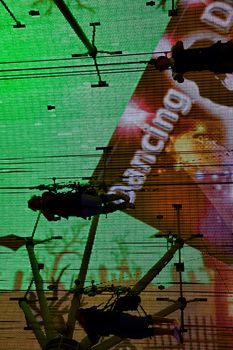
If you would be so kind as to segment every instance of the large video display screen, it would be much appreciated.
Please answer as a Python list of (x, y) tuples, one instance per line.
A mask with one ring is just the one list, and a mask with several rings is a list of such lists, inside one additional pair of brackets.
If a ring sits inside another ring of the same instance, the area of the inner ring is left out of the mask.
[[(83, 55), (88, 51), (52, 0), (7, 2), (9, 8), (0, 3), (0, 27), (2, 47), (0, 55), (1, 183), (0, 188), (1, 204), (0, 208), (1, 224), (0, 238), (2, 323), (0, 345), (9, 344), (8, 349), (41, 349), (32, 331), (24, 331), (25, 318), (16, 301), (9, 301), (10, 296), (23, 296), (32, 280), (32, 273), (25, 245), (12, 249), (2, 238), (13, 234), (22, 237), (34, 235), (35, 239), (46, 239), (54, 235), (63, 236), (62, 240), (50, 241), (35, 247), (37, 260), (45, 265), (41, 272), (45, 289), (55, 282), (59, 280), (58, 298), (71, 290), (80, 268), (91, 221), (73, 217), (56, 222), (48, 222), (42, 215), (37, 223), (37, 214), (26, 207), (31, 195), (41, 195), (39, 185), (61, 184), (84, 182), (90, 177), (102, 184), (107, 192), (124, 191), (136, 208), (100, 216), (90, 259), (85, 284), (133, 286), (169, 249), (173, 235), (180, 234), (185, 243), (181, 253), (184, 264), (182, 291), (189, 302), (184, 310), (185, 334), (184, 349), (221, 349), (220, 344), (230, 349), (232, 342), (232, 268), (233, 258), (232, 213), (233, 191), (232, 183), (233, 85), (233, 74), (217, 74), (207, 71), (186, 73), (183, 84), (174, 82), (171, 71), (158, 72), (148, 61), (163, 54), (170, 55), (171, 47), (179, 40), (183, 41), (185, 48), (206, 47), (220, 40), (224, 42), (232, 39), (233, 7), (232, 1), (209, 1), (181, 0), (176, 2), (177, 16), (168, 16), (172, 1), (147, 2), (142, 0), (120, 1), (72, 0), (66, 3), (91, 43), (95, 27), (95, 45), (98, 51), (97, 60), (101, 81), (106, 81), (108, 86), (98, 87), (99, 78), (92, 57)], [(174, 266), (179, 257), (177, 252), (170, 263), (158, 274), (141, 294), (143, 307), (148, 314), (158, 312), (180, 297), (179, 275)], [(168, 336), (140, 340), (124, 340), (114, 349), (166, 349), (177, 345)], [(84, 306), (106, 304), (110, 295), (103, 294), (97, 297), (84, 297)], [(83, 334), (77, 323), (76, 328), (77, 341)], [(36, 286), (32, 282), (30, 291), (31, 299)], [(71, 293), (63, 300), (66, 307)], [(63, 317), (67, 318), (67, 308), (63, 308)], [(179, 310), (172, 315), (180, 318)], [(54, 306), (61, 309), (65, 305), (58, 304)], [(178, 213), (176, 204), (182, 206)]]

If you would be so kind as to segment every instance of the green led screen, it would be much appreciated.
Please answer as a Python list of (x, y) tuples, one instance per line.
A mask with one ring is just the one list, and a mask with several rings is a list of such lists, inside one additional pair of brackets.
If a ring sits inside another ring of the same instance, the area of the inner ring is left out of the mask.
[[(183, 84), (174, 83), (170, 72), (160, 73), (147, 63), (150, 59), (170, 50), (178, 40), (182, 40), (185, 47), (205, 46), (219, 40), (230, 40), (232, 36), (233, 9), (231, 1), (177, 1), (178, 16), (168, 17), (168, 10), (172, 7), (171, 1), (157, 1), (149, 7), (146, 1), (71, 0), (66, 2), (90, 43), (93, 35), (93, 23), (100, 22), (95, 28), (95, 45), (98, 49), (97, 60), (100, 76), (98, 76), (92, 57), (83, 55), (87, 49), (52, 0), (22, 1), (6, 1), (17, 22), (0, 2), (1, 51), (0, 56), (0, 140), (1, 148), (0, 189), (1, 237), (13, 234), (24, 237), (31, 236), (38, 214), (28, 209), (27, 202), (32, 195), (40, 195), (41, 191), (32, 187), (52, 184), (55, 177), (58, 184), (77, 182), (92, 176), (104, 184), (109, 192), (121, 190), (129, 195), (136, 208), (101, 216), (99, 220), (85, 285), (90, 287), (92, 279), (97, 284), (133, 286), (167, 250), (171, 244), (165, 234), (177, 232), (177, 214), (173, 204), (182, 204), (180, 215), (181, 236), (185, 239), (198, 234), (204, 235), (187, 242), (182, 250), (182, 259), (185, 265), (183, 276), (183, 291), (187, 299), (208, 298), (208, 302), (194, 302), (185, 309), (185, 325), (189, 330), (185, 336), (185, 349), (209, 349), (218, 349), (216, 343), (225, 340), (226, 346), (231, 343), (232, 301), (232, 165), (232, 99), (233, 79), (231, 73), (220, 77), (208, 72), (188, 74)], [(48, 222), (42, 215), (35, 232), (35, 239), (46, 239), (59, 234), (63, 239), (36, 246), (37, 259), (46, 267), (41, 271), (45, 289), (56, 280), (60, 281), (58, 297), (72, 288), (80, 268), (91, 221), (73, 217), (56, 222)], [(24, 333), (25, 320), (17, 302), (8, 300), (11, 295), (22, 296), (30, 284), (32, 274), (25, 245), (16, 250), (0, 245), (2, 302), (3, 308), (2, 322), (17, 320), (17, 325), (4, 326), (0, 342), (2, 349), (41, 349), (32, 332)], [(171, 301), (156, 301), (156, 297), (179, 298), (179, 276), (173, 264), (179, 259), (177, 253), (173, 260), (163, 269), (142, 294), (142, 304), (147, 313), (154, 313), (165, 307)], [(126, 340), (114, 349), (145, 349), (166, 348), (177, 344), (166, 337), (139, 341)], [(109, 294), (95, 297), (85, 297), (84, 305), (96, 305), (107, 302)], [(106, 155), (95, 147), (113, 147)], [(77, 323), (76, 340), (84, 336)], [(109, 86), (97, 87), (100, 78)], [(220, 334), (216, 326), (220, 324), (226, 329)], [(17, 23), (25, 24), (23, 28), (17, 28)], [(40, 12), (32, 17), (31, 10)], [(181, 317), (178, 310), (173, 316)], [(36, 291), (33, 283), (31, 290)]]

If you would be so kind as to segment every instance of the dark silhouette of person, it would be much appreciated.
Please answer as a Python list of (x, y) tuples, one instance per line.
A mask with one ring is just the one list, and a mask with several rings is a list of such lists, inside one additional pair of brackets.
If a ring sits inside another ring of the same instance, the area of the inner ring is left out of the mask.
[(101, 310), (94, 306), (90, 308), (81, 308), (77, 310), (76, 318), (87, 334), (89, 339), (93, 345), (97, 343), (102, 336), (114, 335), (122, 338), (141, 339), (153, 336), (168, 335), (173, 336), (179, 343), (183, 343), (183, 338), (181, 332), (180, 327), (176, 326), (172, 328), (166, 328), (156, 327), (153, 325), (166, 323), (167, 324), (175, 324), (176, 320), (162, 317), (155, 317), (150, 315), (144, 316), (137, 316), (126, 313), (113, 310)]
[(173, 46), (171, 52), (172, 54), (170, 58), (166, 56), (160, 56), (156, 59), (151, 59), (149, 63), (155, 66), (156, 70), (162, 71), (171, 68), (172, 70), (173, 79), (180, 83), (184, 82), (184, 74), (188, 72), (201, 71), (210, 71), (216, 74), (233, 73), (233, 43), (231, 39), (229, 42), (223, 43), (219, 41), (207, 47), (203, 47), (195, 48), (184, 49), (183, 42), (179, 41)]
[(123, 192), (118, 192), (111, 194), (94, 195), (83, 192), (76, 192), (56, 193), (48, 191), (42, 194), (42, 196), (33, 196), (28, 202), (28, 208), (34, 211), (40, 210), (47, 220), (52, 221), (57, 221), (63, 218), (67, 219), (72, 216), (79, 217), (86, 219), (95, 215), (112, 213), (118, 210), (123, 210), (129, 208), (134, 208), (134, 204), (130, 203), (129, 197)]
[[(208, 71), (202, 72), (204, 71), (197, 71), (195, 72), (187, 72), (185, 76), (188, 79), (196, 83), (197, 87), (198, 87), (200, 96), (208, 99), (214, 103), (224, 106), (231, 107), (233, 106), (233, 92), (231, 87), (229, 90), (224, 82), (230, 78), (233, 82), (233, 75), (227, 75), (227, 73), (215, 74), (214, 72)], [(211, 45), (213, 41), (206, 39), (197, 40), (191, 47), (207, 47)]]

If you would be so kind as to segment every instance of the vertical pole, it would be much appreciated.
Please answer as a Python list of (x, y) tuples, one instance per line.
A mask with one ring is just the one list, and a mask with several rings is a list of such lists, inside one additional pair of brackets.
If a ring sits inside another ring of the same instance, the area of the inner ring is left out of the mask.
[(31, 266), (35, 284), (36, 286), (36, 290), (39, 301), (41, 313), (42, 318), (44, 322), (44, 326), (47, 339), (48, 340), (55, 338), (58, 334), (56, 330), (53, 327), (51, 319), (47, 302), (43, 289), (43, 281), (40, 275), (39, 270), (38, 263), (35, 255), (34, 248), (33, 239), (32, 241), (31, 239), (26, 242), (26, 246), (28, 253)]
[(90, 42), (80, 26), (69, 9), (68, 7), (63, 0), (53, 0), (55, 4), (56, 4), (58, 8), (70, 25), (74, 31), (78, 36), (87, 49), (89, 54), (92, 56), (96, 52), (96, 48)]
[(38, 224), (40, 219), (41, 213), (41, 211), (39, 211), (36, 221), (34, 225), (31, 237), (33, 240)]
[[(177, 236), (180, 240), (181, 236), (180, 221), (180, 210), (182, 209), (182, 205), (180, 204), (174, 204), (173, 207), (174, 207), (176, 211), (177, 221)], [(180, 292), (180, 296), (183, 297), (183, 293), (182, 276), (182, 272), (179, 268), (179, 280)], [(178, 251), (178, 255), (179, 263), (183, 262), (181, 260), (181, 251), (180, 247)]]
[(183, 243), (184, 242), (178, 240), (164, 255), (159, 261), (155, 263), (155, 264), (135, 285), (132, 289), (133, 292), (138, 294), (142, 292), (146, 287), (162, 270), (170, 261), (173, 257), (176, 252), (180, 247)]
[(77, 289), (78, 290), (74, 292), (74, 294), (73, 298), (71, 302), (71, 306), (69, 311), (67, 323), (68, 337), (72, 338), (75, 327), (76, 317), (76, 312), (80, 305), (80, 293), (79, 291), (84, 285), (88, 269), (90, 259), (94, 242), (96, 232), (99, 220), (99, 215), (93, 217), (88, 237), (85, 248), (79, 273), (78, 278), (78, 279), (80, 283)]
[(80, 282), (81, 287), (83, 287), (86, 279), (87, 272), (92, 250), (94, 244), (95, 236), (99, 219), (99, 215), (97, 215), (93, 217), (91, 225), (89, 232), (88, 238), (86, 243), (85, 250), (83, 256), (81, 265), (78, 277), (78, 279)]
[(13, 13), (6, 4), (3, 0), (0, 0), (0, 1), (6, 10), (16, 23), (16, 24), (20, 24), (20, 23), (14, 15)]
[(38, 342), (42, 349), (43, 349), (46, 344), (46, 338), (42, 330), (41, 329), (39, 324), (35, 318), (30, 307), (27, 302), (28, 301), (23, 300), (19, 302), (19, 304), (23, 311), (25, 315), (28, 325), (32, 328)]
[[(181, 257), (181, 248), (179, 248), (178, 253), (179, 267), (178, 271), (179, 275), (179, 284), (180, 294), (180, 298), (183, 299), (183, 282), (182, 275), (181, 262), (182, 264)], [(182, 204), (173, 204), (173, 206), (176, 212), (177, 222), (177, 236), (180, 240), (181, 236), (180, 219), (180, 211), (182, 208)], [(183, 308), (181, 308), (181, 328), (184, 329), (184, 315)]]

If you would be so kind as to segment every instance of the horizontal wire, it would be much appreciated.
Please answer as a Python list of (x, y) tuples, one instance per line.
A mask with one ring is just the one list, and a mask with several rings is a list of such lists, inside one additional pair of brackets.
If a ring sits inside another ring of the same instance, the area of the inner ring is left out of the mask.
[[(64, 158), (71, 157), (69, 158), (82, 157), (87, 157), (94, 158), (103, 156), (103, 153), (86, 153), (84, 154), (66, 154), (48, 155), (20, 157), (2, 157), (1, 156), (0, 161), (7, 161), (29, 159), (60, 158)], [(192, 151), (180, 150), (179, 152), (173, 151), (157, 153), (160, 154), (165, 154), (173, 156), (173, 157), (178, 154), (187, 155), (204, 155), (202, 154), (216, 155), (223, 156), (221, 155), (227, 156), (231, 156), (231, 152), (233, 157), (233, 150), (206, 150)], [(131, 150), (127, 151), (127, 149), (122, 150), (120, 149), (117, 154), (115, 152), (114, 156), (119, 158), (120, 157), (125, 157), (132, 154)], [(112, 160), (111, 157), (111, 151), (108, 157), (108, 155), (107, 154), (107, 159)], [(183, 164), (182, 162), (176, 162), (176, 165)], [(215, 165), (221, 165), (221, 163), (215, 163)], [(211, 163), (206, 163), (206, 165), (211, 165)], [(203, 165), (203, 162), (199, 164)], [(142, 153), (143, 155), (143, 150)]]
[[(36, 73), (24, 75), (24, 74), (13, 75), (5, 76), (0, 76), (0, 80), (2, 81), (6, 80), (29, 79), (57, 78), (65, 77), (82, 76), (88, 76), (97, 75), (97, 72), (93, 70), (94, 71), (80, 72), (68, 72), (70, 73), (65, 72), (61, 72), (57, 73), (56, 72), (50, 73)], [(107, 74), (105, 75), (112, 74), (120, 74), (131, 73), (144, 72), (144, 69), (136, 69), (136, 68), (131, 70), (127, 69), (118, 71), (100, 71), (101, 74)]]
[[(95, 66), (94, 65), (90, 65), (85, 64), (81, 65), (77, 65), (69, 66), (71, 65), (65, 66), (59, 66), (41, 67), (37, 67), (23, 68), (5, 69), (0, 69), (0, 73), (9, 72), (28, 71), (46, 70), (61, 69), (66, 69), (73, 68), (71, 69), (78, 68), (86, 68), (90, 67), (95, 68)], [(98, 66), (101, 67), (111, 66), (122, 65), (142, 64), (146, 64), (148, 62), (142, 61), (136, 61), (132, 62), (121, 62), (103, 63), (98, 63)]]
[[(89, 60), (93, 60), (93, 58), (89, 56), (81, 56), (79, 57), (70, 57), (58, 58), (38, 59), (28, 60), (8, 61), (0, 61), (0, 65), (9, 64), (14, 64), (31, 63), (50, 62), (76, 60), (81, 60), (85, 59)], [(123, 54), (125, 53), (119, 54), (113, 54), (107, 55), (97, 56), (97, 59), (107, 58), (118, 57), (126, 57), (135, 56), (148, 55), (152, 55), (155, 53), (153, 52), (142, 52), (140, 53), (131, 53)], [(158, 53), (165, 53), (165, 51), (161, 52), (155, 52)]]

